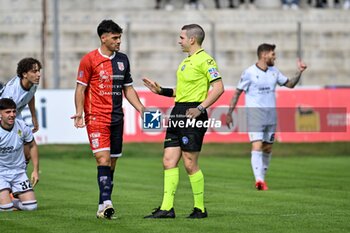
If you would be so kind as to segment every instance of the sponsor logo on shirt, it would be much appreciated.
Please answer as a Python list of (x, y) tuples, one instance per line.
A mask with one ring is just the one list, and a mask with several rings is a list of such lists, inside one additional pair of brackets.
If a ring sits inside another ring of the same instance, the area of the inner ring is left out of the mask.
[(102, 96), (106, 95), (107, 96), (121, 96), (122, 94), (122, 92), (120, 91), (106, 91), (100, 90), (99, 95)]
[(121, 89), (122, 87), (122, 85), (119, 85), (105, 84), (102, 83), (98, 85), (100, 89), (109, 88), (114, 89), (112, 88), (117, 89)]
[(258, 89), (258, 93), (261, 94), (267, 94), (271, 92), (271, 88), (269, 87), (259, 87)]
[(0, 153), (4, 153), (3, 154), (12, 152), (14, 148), (13, 146), (8, 146), (10, 147), (1, 147), (0, 149)]
[(14, 153), (22, 149), (21, 147), (16, 148), (12, 146), (8, 146), (10, 147), (0, 147), (0, 154), (9, 154)]
[(260, 86), (259, 91), (269, 91), (270, 89), (270, 87), (261, 87)]
[(111, 81), (111, 80), (110, 76), (108, 72), (104, 70), (102, 70), (99, 72), (100, 78), (100, 82), (105, 82), (109, 81), (107, 82)]
[(123, 80), (124, 79), (124, 75), (112, 75), (113, 80)]

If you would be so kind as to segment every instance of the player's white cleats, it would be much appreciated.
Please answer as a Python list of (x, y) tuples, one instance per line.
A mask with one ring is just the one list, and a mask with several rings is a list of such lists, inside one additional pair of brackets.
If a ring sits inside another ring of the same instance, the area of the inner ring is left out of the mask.
[(103, 210), (99, 211), (97, 211), (96, 216), (97, 218), (101, 218), (101, 219), (103, 218), (113, 220), (111, 219), (116, 219), (116, 216), (114, 215), (115, 211), (112, 205), (106, 205)]

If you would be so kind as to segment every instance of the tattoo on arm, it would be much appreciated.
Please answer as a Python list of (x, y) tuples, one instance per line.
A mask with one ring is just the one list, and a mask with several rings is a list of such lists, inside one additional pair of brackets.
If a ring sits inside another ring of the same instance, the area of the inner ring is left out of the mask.
[(289, 79), (286, 86), (292, 88), (294, 88), (299, 81), (301, 77), (302, 72), (298, 71), (297, 71), (293, 77)]
[(233, 97), (230, 103), (229, 109), (228, 112), (230, 114), (232, 114), (233, 111), (236, 106), (239, 99), (240, 95), (242, 92), (242, 90), (236, 89), (235, 95)]

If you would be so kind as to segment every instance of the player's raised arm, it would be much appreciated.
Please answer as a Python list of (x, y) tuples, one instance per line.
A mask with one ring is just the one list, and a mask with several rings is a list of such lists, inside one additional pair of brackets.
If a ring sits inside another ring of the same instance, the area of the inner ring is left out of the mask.
[(156, 82), (150, 79), (145, 77), (146, 78), (142, 78), (143, 81), (145, 86), (150, 89), (153, 93), (169, 97), (175, 97), (175, 88), (163, 88)]
[(300, 79), (302, 74), (305, 70), (307, 67), (307, 65), (300, 59), (299, 58), (297, 62), (298, 68), (298, 69), (294, 76), (288, 80), (288, 82), (284, 85), (289, 88), (294, 88), (296, 86)]

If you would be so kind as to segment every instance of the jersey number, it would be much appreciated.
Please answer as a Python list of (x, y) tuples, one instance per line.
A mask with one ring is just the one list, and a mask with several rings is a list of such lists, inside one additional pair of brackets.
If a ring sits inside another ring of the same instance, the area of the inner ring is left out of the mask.
[(27, 180), (25, 181), (20, 183), (21, 187), (22, 185), (22, 190), (27, 190), (32, 188), (32, 186), (29, 180)]

